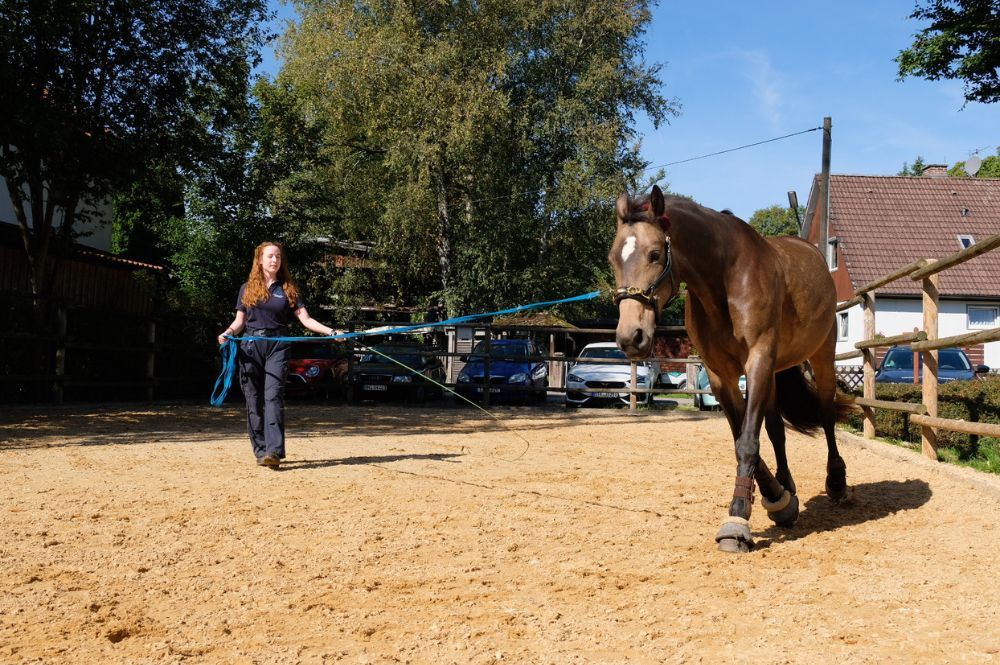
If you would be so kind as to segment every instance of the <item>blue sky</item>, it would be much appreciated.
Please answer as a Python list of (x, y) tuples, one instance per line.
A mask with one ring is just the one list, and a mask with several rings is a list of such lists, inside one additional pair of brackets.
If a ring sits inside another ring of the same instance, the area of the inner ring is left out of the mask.
[[(643, 115), (635, 119), (642, 138), (642, 154), (653, 167), (822, 126), (824, 116), (832, 117), (831, 171), (836, 174), (893, 175), (919, 155), (928, 163), (954, 164), (979, 149), (984, 157), (995, 153), (1000, 142), (1000, 105), (967, 104), (964, 108), (961, 81), (896, 80), (895, 56), (923, 25), (908, 18), (915, 4), (910, 0), (841, 0), (837, 3), (718, 0), (714, 2), (661, 2), (653, 11), (653, 20), (646, 35), (646, 62), (662, 64), (663, 96), (679, 100), (682, 114), (656, 130)], [(776, 204), (787, 205), (787, 191), (796, 190), (801, 204), (805, 206), (813, 176), (821, 167), (822, 132), (815, 131), (753, 148), (668, 167), (664, 183), (714, 209), (728, 208), (746, 220), (758, 209)], [(288, 6), (271, 0), (281, 22), (295, 15)], [(273, 75), (279, 64), (268, 52), (261, 70)]]

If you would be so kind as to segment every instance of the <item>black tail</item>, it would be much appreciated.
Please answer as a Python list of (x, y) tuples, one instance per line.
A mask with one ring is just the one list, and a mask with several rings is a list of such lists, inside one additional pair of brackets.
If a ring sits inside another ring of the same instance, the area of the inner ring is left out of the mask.
[[(797, 431), (808, 434), (815, 432), (821, 425), (820, 402), (817, 389), (814, 383), (806, 377), (801, 365), (775, 373), (776, 393), (779, 411), (790, 427)], [(853, 399), (837, 392), (834, 402), (836, 420), (842, 420), (853, 409)]]

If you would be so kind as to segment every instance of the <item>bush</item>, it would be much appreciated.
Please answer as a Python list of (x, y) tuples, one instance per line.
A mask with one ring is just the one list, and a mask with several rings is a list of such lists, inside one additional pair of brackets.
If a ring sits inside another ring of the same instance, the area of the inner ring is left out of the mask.
[[(978, 422), (1000, 424), (1000, 376), (991, 375), (981, 379), (970, 381), (954, 381), (939, 385), (938, 417)], [(996, 457), (1000, 448), (997, 439), (938, 429), (938, 448), (953, 448), (959, 460)], [(893, 438), (911, 442), (920, 440), (920, 426), (910, 423), (909, 413), (876, 408), (875, 413), (876, 436), (887, 438)], [(922, 391), (920, 385), (904, 384), (876, 384), (876, 399), (914, 403), (922, 403)], [(858, 429), (862, 428), (862, 417), (860, 411), (850, 414), (847, 424)]]

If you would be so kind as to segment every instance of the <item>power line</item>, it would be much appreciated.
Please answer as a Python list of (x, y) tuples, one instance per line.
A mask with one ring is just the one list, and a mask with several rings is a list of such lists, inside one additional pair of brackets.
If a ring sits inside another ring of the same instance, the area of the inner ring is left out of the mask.
[(656, 166), (649, 167), (644, 171), (647, 171), (690, 162), (706, 158), (728, 153), (777, 141), (822, 129), (822, 127), (815, 127), (809, 129), (765, 140), (732, 148), (699, 156), (676, 161)]
[[(707, 154), (667, 163), (661, 165), (648, 167), (642, 171), (643, 173), (653, 170), (686, 163), (753, 147), (790, 138), (796, 136), (815, 131), (821, 130), (822, 126), (812, 128), (789, 134), (731, 148)], [(512, 194), (489, 197), (469, 201), (470, 204), (509, 199), (526, 194), (544, 193), (549, 191), (548, 189), (516, 192)]]

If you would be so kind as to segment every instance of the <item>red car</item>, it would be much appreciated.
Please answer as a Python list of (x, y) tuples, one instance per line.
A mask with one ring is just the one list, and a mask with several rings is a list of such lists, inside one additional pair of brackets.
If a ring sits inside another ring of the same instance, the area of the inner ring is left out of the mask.
[(320, 397), (328, 399), (332, 396), (345, 392), (348, 362), (346, 353), (342, 344), (325, 343), (295, 342), (291, 344), (291, 358), (288, 364), (288, 372), (285, 389), (287, 394), (291, 396)]

